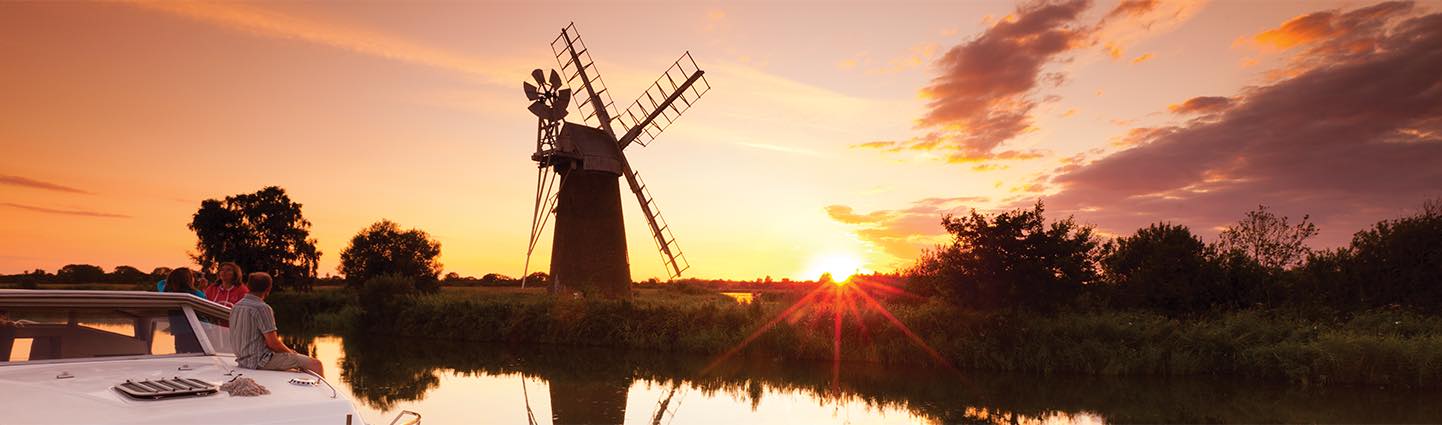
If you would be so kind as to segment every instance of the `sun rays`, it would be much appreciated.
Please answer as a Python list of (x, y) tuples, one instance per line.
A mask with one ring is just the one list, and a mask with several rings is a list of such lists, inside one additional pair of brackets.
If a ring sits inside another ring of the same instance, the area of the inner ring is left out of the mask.
[[(819, 284), (805, 293), (796, 301), (755, 329), (738, 343), (708, 363), (701, 373), (709, 373), (733, 357), (784, 320), (793, 323), (800, 321), (807, 315), (820, 315), (829, 321), (831, 361), (831, 383), (833, 391), (839, 391), (842, 360), (844, 333), (849, 327), (853, 327), (861, 337), (853, 340), (865, 345), (870, 339), (871, 331), (867, 326), (864, 314), (869, 311), (880, 315), (886, 324), (900, 332), (914, 346), (938, 364), (954, 372), (959, 372), (950, 362), (907, 325), (895, 317), (872, 292), (878, 293), (885, 297), (916, 297), (903, 289), (873, 276), (863, 275), (847, 275), (845, 279), (837, 279), (829, 283)], [(813, 327), (805, 329), (814, 332), (822, 329)]]

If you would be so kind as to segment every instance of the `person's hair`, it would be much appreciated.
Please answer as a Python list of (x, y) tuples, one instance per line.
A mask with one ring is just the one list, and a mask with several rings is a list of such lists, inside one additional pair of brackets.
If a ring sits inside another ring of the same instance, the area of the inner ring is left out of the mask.
[(171, 292), (190, 293), (194, 291), (194, 278), (191, 270), (185, 267), (181, 267), (172, 270), (166, 279), (165, 292)]
[(224, 280), (219, 276), (222, 276), (226, 268), (230, 268), (233, 272), (234, 280), (231, 284), (238, 285), (244, 284), (245, 276), (241, 267), (237, 264), (233, 262), (224, 262), (219, 264), (216, 274), (216, 281), (221, 282)]
[(250, 292), (260, 294), (271, 288), (272, 284), (272, 278), (268, 273), (262, 272), (254, 272), (249, 274), (245, 283)]

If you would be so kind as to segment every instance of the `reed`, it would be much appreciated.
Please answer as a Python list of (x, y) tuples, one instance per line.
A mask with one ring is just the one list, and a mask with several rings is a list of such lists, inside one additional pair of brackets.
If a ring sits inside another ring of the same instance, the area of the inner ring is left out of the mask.
[[(1310, 318), (1283, 311), (1242, 310), (1188, 318), (1173, 318), (1149, 312), (1079, 311), (1044, 314), (1022, 311), (979, 312), (931, 302), (886, 305), (896, 319), (942, 357), (936, 360), (881, 313), (869, 308), (842, 311), (841, 352), (842, 360), (898, 364), (945, 364), (958, 368), (1043, 374), (1252, 376), (1309, 384), (1362, 384), (1407, 387), (1438, 387), (1442, 380), (1442, 318), (1397, 310), (1376, 310), (1325, 319)], [(492, 297), (473, 291), (443, 291), (437, 294), (408, 295), (389, 300), (384, 318), (364, 311), (351, 291), (274, 294), (271, 301), (284, 325), (316, 332), (349, 333), (357, 331), (473, 341), (577, 345), (717, 355), (732, 349), (792, 304), (787, 300), (744, 305), (714, 294), (643, 293), (628, 301), (557, 299), (535, 293), (516, 292)], [(833, 357), (835, 304), (817, 303), (791, 312), (753, 340), (741, 353), (782, 359), (829, 360)]]

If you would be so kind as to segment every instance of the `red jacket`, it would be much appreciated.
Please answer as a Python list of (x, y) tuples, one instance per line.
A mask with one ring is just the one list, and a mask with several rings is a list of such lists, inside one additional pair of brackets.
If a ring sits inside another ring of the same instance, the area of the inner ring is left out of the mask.
[(205, 287), (203, 291), (206, 299), (224, 306), (230, 307), (239, 302), (248, 292), (248, 288), (243, 284), (236, 284), (227, 290), (223, 288), (218, 282)]

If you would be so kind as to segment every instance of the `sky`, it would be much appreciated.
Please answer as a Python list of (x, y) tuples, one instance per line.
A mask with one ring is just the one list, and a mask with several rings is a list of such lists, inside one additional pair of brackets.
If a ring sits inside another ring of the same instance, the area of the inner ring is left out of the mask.
[[(302, 208), (322, 252), (320, 274), (335, 274), (340, 251), (356, 232), (383, 218), (426, 231), (440, 242), (446, 272), (521, 275), (534, 195), (534, 118), (519, 86), (534, 68), (556, 68), (549, 43), (573, 21), (621, 110), (684, 52), (690, 51), (714, 88), (652, 143), (625, 150), (632, 166), (642, 175), (692, 267), (687, 277), (811, 279), (822, 273), (905, 269), (922, 250), (947, 240), (939, 222), (944, 215), (1000, 211), (1044, 202), (1051, 218), (1071, 216), (1110, 238), (1162, 220), (1189, 226), (1206, 240), (1260, 204), (1295, 220), (1306, 214), (1322, 229), (1313, 246), (1337, 247), (1377, 220), (1405, 215), (1442, 191), (1442, 2), (1272, 1), (825, 2), (793, 0), (774, 2), (354, 2), (154, 3), (2, 2), (0, 10), (0, 274), (79, 263), (142, 268), (186, 266), (196, 238), (185, 226), (203, 201), (281, 185)], [(623, 193), (632, 278), (667, 277), (635, 199)], [(547, 269), (549, 233), (530, 269)]]

